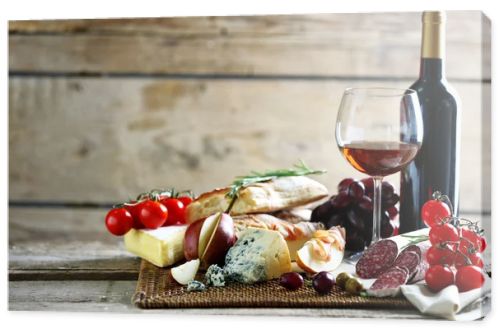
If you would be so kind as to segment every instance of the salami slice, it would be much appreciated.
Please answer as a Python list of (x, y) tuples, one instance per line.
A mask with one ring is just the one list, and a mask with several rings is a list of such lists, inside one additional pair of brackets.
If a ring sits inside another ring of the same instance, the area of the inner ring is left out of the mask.
[(416, 252), (420, 257), (420, 261), (418, 266), (414, 273), (409, 277), (409, 283), (415, 283), (425, 278), (425, 272), (429, 269), (429, 265), (426, 259), (426, 254), (431, 245), (429, 241), (425, 241), (415, 245), (411, 245), (405, 248), (401, 253), (410, 252)]
[(417, 270), (419, 265), (421, 261), (421, 257), (417, 252), (411, 251), (402, 251), (396, 259), (393, 265), (396, 266), (407, 269), (409, 274), (409, 277), (413, 277), (413, 276)]
[(392, 289), (396, 289), (405, 284), (408, 280), (408, 273), (405, 269), (398, 267), (392, 267), (380, 275), (375, 281), (370, 288), (370, 290), (379, 290)]
[(364, 279), (375, 278), (392, 266), (398, 254), (398, 246), (393, 240), (387, 239), (383, 239), (371, 245), (366, 249), (361, 257), (356, 264), (356, 273), (359, 277)]

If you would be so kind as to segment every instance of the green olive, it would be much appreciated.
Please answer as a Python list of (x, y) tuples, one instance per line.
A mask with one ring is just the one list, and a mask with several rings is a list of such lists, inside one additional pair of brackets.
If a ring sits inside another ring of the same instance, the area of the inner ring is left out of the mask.
[(336, 284), (343, 289), (345, 289), (346, 283), (351, 277), (348, 273), (344, 272), (340, 273), (339, 273), (336, 278)]
[(363, 286), (361, 284), (357, 279), (353, 278), (349, 278), (345, 284), (345, 290), (350, 293), (353, 294), (358, 294), (363, 290)]

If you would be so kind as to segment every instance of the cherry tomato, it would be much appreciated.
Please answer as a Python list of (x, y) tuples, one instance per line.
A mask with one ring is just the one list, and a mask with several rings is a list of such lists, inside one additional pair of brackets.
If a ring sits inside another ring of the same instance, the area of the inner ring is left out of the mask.
[(455, 260), (455, 254), (452, 250), (447, 247), (432, 246), (427, 250), (426, 256), (427, 262), (431, 265), (453, 265)]
[(424, 222), (428, 227), (432, 227), (441, 222), (445, 218), (451, 215), (451, 211), (447, 204), (441, 201), (437, 200), (430, 200), (423, 204), (421, 211), (421, 217)]
[(450, 285), (454, 284), (454, 275), (450, 268), (440, 265), (435, 265), (430, 267), (427, 271), (425, 275), (425, 281), (430, 290), (437, 292), (441, 291), (441, 290)]
[(127, 210), (123, 208), (117, 208), (110, 210), (107, 214), (105, 218), (105, 224), (109, 232), (116, 236), (120, 236), (125, 234), (132, 228), (133, 222), (133, 218), (131, 214)]
[(478, 266), (468, 265), (470, 266), (465, 266), (457, 268), (456, 279), (456, 284), (460, 292), (465, 292), (474, 289), (480, 288), (484, 284), (485, 278), (481, 270)]
[(460, 228), (460, 233), (461, 237), (467, 241), (469, 241), (469, 247), (473, 248), (476, 251), (480, 251), (486, 247), (484, 238), (483, 238), (479, 235), (473, 231), (466, 228)]
[(478, 250), (474, 244), (470, 241), (466, 239), (462, 238), (461, 238), (458, 246), (458, 250), (463, 253), (467, 255), (470, 254), (472, 254), (478, 251)]
[(179, 199), (175, 198), (165, 198), (160, 200), (160, 204), (161, 203), (167, 208), (168, 212), (168, 217), (163, 226), (179, 225), (185, 223), (185, 207), (183, 203)]
[(482, 268), (484, 267), (484, 263), (479, 252), (472, 253), (468, 254), (460, 251), (455, 252), (455, 259), (454, 264), (456, 268), (463, 267), (461, 266), (473, 265)]
[(471, 262), (473, 266), (478, 266), (476, 267), (482, 268), (484, 267), (484, 263), (479, 252), (475, 252), (477, 253), (471, 254), (468, 257)]
[(140, 209), (139, 215), (141, 223), (146, 227), (150, 229), (155, 229), (163, 225), (167, 220), (169, 213), (166, 207), (162, 203), (151, 200), (147, 200), (143, 202), (142, 201), (142, 205)]
[(184, 207), (186, 207), (194, 200), (191, 197), (187, 196), (182, 196), (178, 197), (178, 200), (182, 202), (184, 205)]
[(432, 245), (438, 245), (445, 242), (455, 242), (459, 240), (459, 235), (457, 229), (453, 225), (449, 224), (444, 224), (440, 225), (436, 225), (432, 226), (429, 232), (429, 239)]
[(137, 202), (132, 202), (131, 205), (125, 205), (124, 208), (132, 215), (133, 219), (133, 223), (132, 228), (137, 229), (141, 229), (145, 226), (141, 223), (139, 215), (143, 202), (135, 203)]

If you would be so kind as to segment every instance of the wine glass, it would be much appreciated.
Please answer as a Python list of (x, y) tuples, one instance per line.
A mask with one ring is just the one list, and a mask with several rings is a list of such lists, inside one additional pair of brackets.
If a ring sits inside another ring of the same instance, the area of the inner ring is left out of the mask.
[(398, 172), (415, 158), (423, 139), (423, 124), (419, 100), (415, 91), (410, 89), (380, 88), (349, 88), (344, 91), (336, 122), (336, 141), (343, 156), (355, 169), (372, 177), (374, 184), (373, 215), (373, 231), (371, 243), (378, 241), (381, 237), (381, 201), (383, 177)]

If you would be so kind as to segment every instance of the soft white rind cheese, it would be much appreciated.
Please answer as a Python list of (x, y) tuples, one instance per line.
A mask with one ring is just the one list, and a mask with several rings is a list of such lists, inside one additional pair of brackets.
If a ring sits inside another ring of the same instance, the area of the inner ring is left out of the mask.
[(184, 235), (188, 225), (174, 226), (162, 227), (153, 230), (149, 229), (131, 229), (124, 237), (125, 246), (128, 251), (160, 267), (166, 267), (184, 259)]
[(236, 243), (228, 252), (225, 259), (224, 273), (227, 279), (242, 283), (250, 284), (261, 281), (269, 280), (281, 276), (281, 274), (291, 271), (291, 263), (289, 251), (286, 243), (280, 232), (261, 229), (249, 228), (242, 233)]

